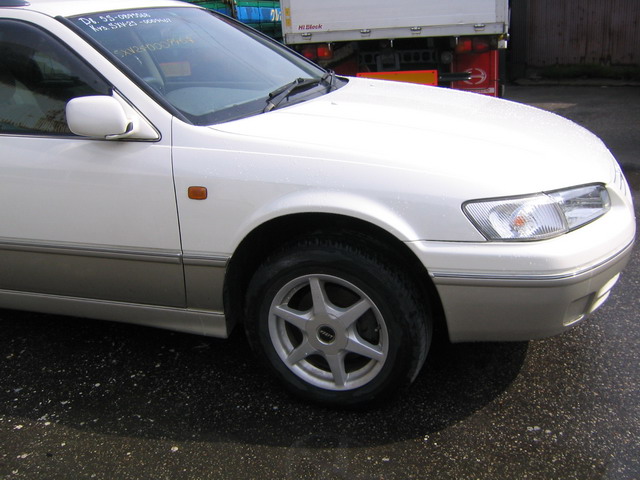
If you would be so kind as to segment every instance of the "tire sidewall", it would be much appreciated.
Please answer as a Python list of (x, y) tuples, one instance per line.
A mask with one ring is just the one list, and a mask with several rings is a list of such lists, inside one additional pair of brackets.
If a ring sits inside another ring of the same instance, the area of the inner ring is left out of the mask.
[[(330, 248), (326, 245), (305, 244), (283, 250), (268, 260), (257, 272), (249, 286), (247, 298), (247, 319), (245, 326), (251, 345), (264, 359), (279, 379), (295, 394), (319, 403), (344, 406), (363, 404), (384, 398), (412, 380), (415, 364), (422, 357), (420, 339), (412, 338), (407, 319), (416, 316), (416, 302), (409, 298), (408, 291), (399, 295), (394, 289), (404, 290), (400, 276), (377, 259), (363, 254), (360, 250), (343, 247)], [(307, 383), (286, 366), (274, 348), (269, 331), (269, 316), (274, 297), (291, 280), (310, 274), (317, 275), (331, 275), (348, 281), (363, 291), (378, 308), (387, 329), (389, 346), (384, 365), (376, 377), (365, 385), (351, 390), (328, 390)]]

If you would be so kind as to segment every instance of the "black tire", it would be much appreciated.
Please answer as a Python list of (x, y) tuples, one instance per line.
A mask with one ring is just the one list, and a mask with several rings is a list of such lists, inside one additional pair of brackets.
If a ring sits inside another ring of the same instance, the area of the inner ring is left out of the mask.
[(425, 299), (419, 299), (418, 290), (406, 275), (382, 256), (370, 254), (363, 248), (327, 237), (294, 241), (268, 258), (254, 275), (247, 292), (245, 326), (249, 341), (258, 356), (262, 357), (288, 389), (300, 397), (330, 406), (359, 406), (386, 398), (414, 380), (423, 364), (430, 344), (432, 327)]

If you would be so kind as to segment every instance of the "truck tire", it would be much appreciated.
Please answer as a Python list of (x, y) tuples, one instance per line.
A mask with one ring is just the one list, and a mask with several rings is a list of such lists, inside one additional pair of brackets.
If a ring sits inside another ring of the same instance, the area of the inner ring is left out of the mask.
[(300, 240), (286, 246), (266, 260), (253, 276), (247, 292), (245, 327), (251, 346), (289, 390), (299, 397), (326, 405), (349, 407), (359, 406), (382, 400), (414, 380), (424, 362), (431, 341), (432, 322), (419, 298), (417, 288), (399, 268), (386, 261), (384, 257), (370, 254), (363, 248), (327, 237)]

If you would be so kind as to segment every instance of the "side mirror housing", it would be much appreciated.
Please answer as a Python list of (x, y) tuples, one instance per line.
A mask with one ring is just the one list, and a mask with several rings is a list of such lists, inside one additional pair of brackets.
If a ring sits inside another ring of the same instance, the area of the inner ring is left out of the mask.
[(134, 113), (132, 117), (128, 116), (122, 104), (112, 96), (86, 96), (71, 99), (66, 106), (66, 117), (69, 128), (76, 135), (88, 137), (108, 139), (123, 139), (127, 138), (147, 140), (155, 140), (159, 138), (150, 126), (138, 115)]

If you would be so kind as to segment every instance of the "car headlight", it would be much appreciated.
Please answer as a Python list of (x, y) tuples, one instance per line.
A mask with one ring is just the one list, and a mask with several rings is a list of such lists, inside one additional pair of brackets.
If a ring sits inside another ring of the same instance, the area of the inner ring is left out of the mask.
[(587, 185), (578, 187), (520, 197), (470, 201), (463, 204), (463, 210), (476, 227), (488, 240), (501, 241), (529, 241), (545, 239), (557, 236), (578, 228), (598, 218), (607, 212), (610, 207), (609, 195), (604, 185)]

